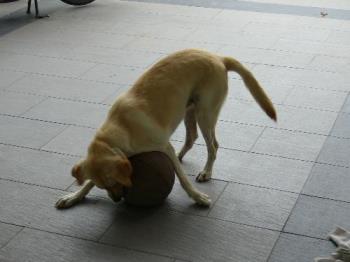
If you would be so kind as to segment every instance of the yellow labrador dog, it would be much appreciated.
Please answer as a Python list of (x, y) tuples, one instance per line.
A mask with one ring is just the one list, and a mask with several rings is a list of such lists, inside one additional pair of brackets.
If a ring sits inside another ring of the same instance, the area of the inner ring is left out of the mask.
[[(228, 91), (228, 82), (227, 71), (235, 71), (240, 75), (248, 89), (257, 102), (270, 118), (276, 120), (276, 112), (271, 102), (255, 78), (243, 65), (233, 58), (214, 55), (205, 51), (191, 49), (177, 52), (161, 60), (143, 74), (129, 90), (118, 98), (110, 110), (107, 119), (97, 132), (89, 147), (87, 157), (73, 167), (72, 174), (80, 185), (84, 184), (80, 190), (62, 197), (56, 204), (56, 208), (67, 208), (82, 200), (94, 186), (107, 190), (110, 197), (115, 201), (120, 201), (123, 186), (130, 187), (132, 170), (128, 157), (142, 152), (153, 151), (160, 151), (165, 153), (173, 162), (176, 174), (183, 188), (192, 199), (199, 205), (210, 206), (211, 200), (207, 195), (197, 190), (189, 181), (183, 171), (180, 162), (186, 153), (193, 145), (197, 137), (197, 123), (201, 131), (206, 143), (208, 154), (207, 161), (204, 168), (197, 177), (197, 181), (206, 181), (211, 178), (213, 165), (218, 147), (218, 143), (215, 136), (215, 127), (218, 120), (218, 116)], [(183, 119), (186, 127), (186, 141), (178, 156), (168, 140)]]

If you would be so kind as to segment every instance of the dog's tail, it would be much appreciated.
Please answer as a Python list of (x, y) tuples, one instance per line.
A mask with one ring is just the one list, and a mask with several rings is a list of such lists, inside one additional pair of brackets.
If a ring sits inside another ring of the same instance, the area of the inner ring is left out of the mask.
[(269, 117), (275, 121), (277, 121), (277, 116), (276, 112), (272, 103), (258, 82), (249, 70), (243, 66), (240, 62), (230, 57), (223, 57), (222, 60), (225, 66), (228, 71), (234, 71), (238, 73), (242, 78), (246, 86), (256, 101), (263, 110)]

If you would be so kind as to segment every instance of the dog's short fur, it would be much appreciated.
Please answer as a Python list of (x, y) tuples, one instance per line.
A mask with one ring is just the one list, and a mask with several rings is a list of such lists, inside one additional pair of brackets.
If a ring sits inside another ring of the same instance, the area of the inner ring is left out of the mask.
[[(252, 74), (238, 61), (229, 57), (221, 57), (204, 51), (191, 49), (174, 53), (161, 60), (143, 74), (133, 86), (133, 87), (119, 97), (110, 110), (107, 119), (98, 131), (88, 149), (87, 157), (72, 168), (72, 174), (83, 187), (77, 192), (64, 196), (57, 202), (56, 207), (61, 208), (72, 206), (84, 197), (94, 185), (107, 190), (111, 198), (116, 201), (120, 200), (123, 186), (131, 186), (131, 178), (132, 169), (128, 157), (142, 152), (153, 151), (161, 151), (168, 155), (174, 165), (177, 176), (183, 188), (194, 201), (201, 205), (209, 206), (211, 202), (208, 196), (194, 188), (185, 175), (181, 167), (180, 162), (186, 153), (193, 145), (197, 137), (197, 123), (201, 131), (207, 146), (208, 156), (205, 168), (198, 174), (197, 181), (206, 181), (211, 178), (213, 165), (218, 147), (218, 143), (215, 136), (215, 128), (220, 110), (227, 94), (228, 88), (227, 71), (235, 71), (240, 75), (248, 89), (257, 102), (270, 118), (276, 120), (276, 112), (271, 102)], [(186, 142), (177, 157), (168, 139), (183, 119), (186, 127)]]

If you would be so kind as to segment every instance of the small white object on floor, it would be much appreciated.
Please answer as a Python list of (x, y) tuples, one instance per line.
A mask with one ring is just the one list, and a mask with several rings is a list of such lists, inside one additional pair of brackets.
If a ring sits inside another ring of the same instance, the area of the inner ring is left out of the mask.
[(335, 253), (332, 253), (331, 257), (327, 258), (315, 258), (314, 261), (317, 262), (350, 262), (350, 232), (340, 227), (337, 227), (334, 231), (329, 234), (328, 237), (338, 248), (337, 248)]

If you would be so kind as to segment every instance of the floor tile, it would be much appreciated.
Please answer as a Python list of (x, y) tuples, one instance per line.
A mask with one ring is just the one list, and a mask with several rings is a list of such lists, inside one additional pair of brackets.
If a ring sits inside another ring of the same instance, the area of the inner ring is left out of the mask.
[[(300, 76), (300, 75), (304, 74), (304, 70), (296, 68), (276, 67), (277, 66), (265, 65), (256, 65), (254, 68), (254, 72), (253, 72), (256, 78), (257, 79), (258, 79), (260, 83), (272, 83), (276, 85), (295, 85), (296, 81)], [(283, 75), (283, 77), (280, 76)]]
[[(124, 46), (131, 41), (133, 37), (124, 35), (112, 34), (108, 33), (89, 30), (81, 31), (77, 34), (77, 30), (71, 27), (71, 22), (68, 26), (62, 27), (56, 27), (46, 21), (44, 22), (37, 22), (36, 26), (31, 26), (29, 31), (26, 26), (12, 32), (7, 37), (10, 39), (14, 39), (30, 41), (36, 41), (40, 39), (47, 42), (51, 42), (65, 44), (73, 44), (81, 46), (96, 46), (114, 48), (120, 48)], [(80, 22), (79, 18), (76, 22)], [(80, 11), (75, 10), (76, 13)], [(97, 13), (96, 9), (93, 10)]]
[[(301, 87), (309, 87), (328, 90), (349, 91), (350, 89), (347, 83), (347, 77), (344, 73), (339, 73), (324, 71), (323, 70), (321, 74), (319, 71), (302, 69), (294, 68), (285, 68), (277, 67), (266, 65), (256, 65), (254, 68), (254, 75), (260, 82), (267, 81), (282, 85), (283, 84), (290, 84)], [(283, 78), (279, 77), (283, 74)]]
[(322, 70), (332, 72), (344, 74), (349, 71), (350, 67), (349, 64), (350, 62), (350, 58), (342, 57), (321, 56), (320, 55), (315, 57), (311, 63), (306, 67), (309, 69), (318, 70)]
[(327, 41), (326, 41), (327, 43), (340, 44), (350, 44), (350, 40), (348, 38), (346, 33), (345, 35), (343, 31), (341, 31), (333, 30), (328, 37)]
[(9, 87), (10, 91), (15, 91), (27, 93), (35, 94), (43, 96), (47, 96), (63, 98), (74, 100), (84, 100), (94, 102), (101, 102), (108, 96), (115, 92), (118, 88), (117, 84), (103, 83), (92, 81), (86, 81), (78, 79), (68, 78), (63, 78), (44, 76), (33, 75), (29, 75), (16, 82)]
[(335, 252), (335, 246), (329, 241), (300, 236), (290, 234), (282, 233), (279, 238), (268, 261), (271, 262), (296, 262), (294, 261), (303, 262), (308, 262), (313, 261), (317, 257), (330, 257), (331, 253)]
[[(83, 45), (76, 49), (76, 44), (68, 43), (63, 44), (61, 43), (53, 43), (49, 41), (27, 41), (10, 39), (6, 39), (0, 43), (0, 48), (4, 51), (32, 55), (36, 55), (53, 57), (71, 60), (86, 62), (110, 64), (128, 66), (147, 67), (161, 56), (159, 53), (142, 52), (130, 51), (105, 47)], [(61, 20), (57, 25), (53, 24), (53, 26), (60, 26)], [(76, 20), (73, 20), (72, 23), (80, 23)], [(64, 28), (67, 30), (71, 30), (73, 28)]]
[(277, 35), (281, 39), (295, 40), (304, 41), (324, 41), (329, 34), (330, 30), (325, 29), (307, 28), (309, 27), (298, 28), (298, 31), (296, 28), (289, 25), (284, 25), (277, 23), (265, 23), (261, 22), (259, 23), (254, 21), (248, 25), (245, 29), (248, 33), (255, 34), (262, 36), (267, 36), (270, 34)]
[[(301, 190), (311, 170), (313, 164), (308, 162), (257, 154), (236, 151), (219, 148), (213, 170), (213, 178), (256, 186), (282, 190), (299, 193)], [(184, 158), (182, 165), (186, 173), (197, 175), (203, 168), (206, 160), (207, 154), (205, 147), (201, 146), (195, 145)], [(172, 142), (175, 148), (179, 151), (183, 143), (176, 142)]]
[(339, 111), (343, 104), (346, 97), (346, 93), (308, 88), (295, 88), (289, 95), (284, 104), (289, 105), (301, 107), (313, 108), (321, 110)]
[(307, 41), (318, 41), (322, 42), (322, 41), (326, 40), (331, 31), (331, 30), (324, 28), (319, 28), (301, 27), (303, 28), (289, 27), (281, 38), (284, 39), (292, 40)]
[(2, 6), (2, 8), (0, 12), (0, 17), (2, 17), (8, 15), (8, 14), (19, 10), (23, 8), (23, 7), (21, 2), (8, 2), (6, 6)]
[(125, 47), (128, 50), (132, 50), (141, 51), (139, 50), (147, 51), (163, 53), (164, 55), (180, 50), (190, 48), (195, 48), (204, 49), (209, 51), (216, 52), (219, 48), (219, 44), (199, 42), (198, 41), (180, 40), (163, 39), (159, 39), (144, 37), (137, 37)]
[[(262, 127), (249, 126), (245, 125), (226, 122), (218, 121), (216, 128), (216, 134), (218, 142), (221, 147), (233, 149), (242, 150), (248, 151), (254, 144), (257, 139), (260, 135), (264, 128)], [(172, 136), (172, 139), (180, 140), (181, 141), (185, 141), (186, 132), (183, 124), (182, 123)], [(203, 145), (205, 145), (204, 139), (198, 127), (199, 137), (196, 143)]]
[(307, 70), (302, 70), (300, 73), (299, 77), (295, 80), (295, 84), (298, 85), (303, 86), (323, 89), (328, 90), (349, 91), (350, 89), (350, 88), (347, 84), (347, 78), (346, 74), (333, 72), (324, 71), (323, 70), (321, 74), (319, 71)]
[(318, 238), (326, 239), (328, 235), (336, 226), (340, 226), (344, 228), (350, 228), (350, 220), (348, 219), (350, 215), (350, 203), (312, 197), (306, 196), (300, 196), (294, 209), (284, 229), (285, 232), (288, 232)]
[[(230, 181), (252, 185), (265, 187), (299, 193), (308, 176), (312, 166), (312, 164), (307, 162), (263, 155), (255, 154), (250, 153), (244, 162), (242, 161), (238, 169), (232, 169), (231, 164), (232, 160), (226, 159), (226, 165), (221, 169), (227, 170), (227, 173), (230, 174)], [(221, 155), (227, 154), (226, 152)]]
[(105, 245), (94, 242), (77, 239), (31, 229), (25, 229), (10, 242), (5, 248), (0, 251), (0, 259), (3, 258), (12, 261), (25, 262), (43, 261), (41, 262), (60, 261), (87, 261), (91, 262), (96, 261), (120, 261), (131, 262), (144, 261), (171, 262), (172, 259), (155, 255)]
[(84, 73), (80, 76), (82, 79), (102, 81), (111, 82), (122, 85), (130, 85), (134, 83), (138, 78), (143, 73), (144, 69), (118, 66), (113, 65), (109, 65), (99, 64), (90, 70)]
[(348, 96), (345, 102), (341, 111), (343, 112), (350, 113), (350, 97)]
[(32, 186), (19, 183), (0, 180), (0, 220), (7, 223), (13, 223), (17, 225), (25, 226), (66, 235), (95, 240), (101, 236), (110, 225), (114, 218), (114, 214), (116, 207), (112, 201), (89, 197), (79, 205), (70, 209), (62, 210), (58, 210), (53, 206), (60, 197), (67, 193), (65, 192), (36, 186)]
[[(174, 187), (165, 204), (165, 206), (178, 211), (190, 214), (202, 215), (207, 216), (210, 210), (207, 208), (199, 207), (187, 194), (182, 187), (177, 178)], [(199, 183), (195, 181), (195, 176), (190, 176), (189, 178), (194, 187), (201, 191), (205, 193), (209, 196), (213, 204), (217, 200), (227, 184), (227, 182), (216, 180), (212, 180), (206, 183)]]
[[(196, 27), (197, 26), (192, 26), (192, 22), (185, 25), (183, 25), (169, 21), (163, 21), (163, 23), (149, 26), (145, 31), (145, 35), (147, 35), (147, 37), (152, 37), (168, 39), (180, 40), (185, 39), (195, 31)], [(172, 30), (167, 30), (168, 28), (172, 28)]]
[(16, 116), (20, 115), (26, 112), (27, 110), (43, 101), (46, 98), (30, 95), (21, 94), (17, 93), (1, 92), (0, 95), (0, 113), (3, 114), (15, 115)]
[(254, 226), (277, 230), (281, 230), (288, 217), (288, 216), (292, 209), (297, 198), (297, 194), (249, 186), (230, 183), (214, 206), (209, 215), (211, 217)]
[(335, 122), (334, 126), (331, 131), (330, 134), (332, 136), (336, 136), (342, 138), (350, 138), (350, 114), (348, 113), (339, 113), (336, 121)]
[(54, 137), (58, 135), (66, 126), (51, 123), (47, 123), (39, 121), (17, 118), (5, 116), (0, 116), (0, 142), (3, 143), (21, 146), (31, 147), (35, 148), (39, 148), (48, 142)]
[[(328, 135), (337, 117), (337, 113), (335, 112), (321, 111), (313, 109), (302, 108), (298, 108), (291, 106), (278, 106), (276, 110), (277, 110), (277, 122), (275, 125), (276, 127), (291, 130), (296, 130), (304, 132), (314, 133), (319, 134)], [(274, 123), (270, 120), (269, 126), (273, 127)]]
[(256, 102), (247, 101), (239, 100), (232, 100), (228, 99), (223, 106), (219, 118), (221, 120), (230, 121), (255, 125), (260, 125), (264, 126), (266, 125), (273, 124), (273, 121), (269, 119), (269, 118), (259, 107)]
[(273, 48), (275, 49), (289, 51), (296, 52), (300, 52), (312, 54), (318, 54), (322, 48), (323, 44), (323, 43), (316, 42), (312, 41), (303, 41), (284, 39), (280, 39), (274, 44)]
[(229, 28), (224, 28), (219, 26), (211, 25), (199, 28), (192, 33), (187, 39), (193, 41), (203, 42), (224, 43), (232, 43), (233, 41), (234, 36), (238, 34), (242, 29), (244, 25), (245, 24), (237, 24), (236, 26)]
[(123, 86), (117, 89), (117, 91), (116, 91), (110, 95), (106, 97), (103, 101), (103, 103), (108, 105), (111, 106), (112, 106), (120, 95), (128, 90), (131, 86), (126, 85), (124, 86)]
[(197, 216), (193, 216), (175, 212), (171, 212), (160, 209), (142, 211), (127, 209), (118, 211), (115, 217), (116, 219), (114, 223), (101, 240), (101, 242), (119, 245), (126, 247), (131, 247), (138, 250), (145, 250), (159, 254), (166, 254), (170, 256), (185, 260), (196, 261), (260, 261), (265, 261), (277, 237), (277, 233), (272, 231), (237, 225), (232, 223), (215, 220)]
[(71, 101), (52, 98), (48, 98), (48, 99), (38, 105), (34, 106), (23, 115), (26, 117), (60, 123), (78, 125), (97, 128), (102, 124), (107, 116), (109, 106), (98, 104)]
[(42, 149), (45, 150), (62, 153), (66, 154), (82, 156), (86, 155), (88, 146), (96, 133), (97, 130), (88, 128), (70, 126), (44, 146)]
[(326, 163), (336, 165), (345, 166), (349, 167), (350, 165), (350, 160), (348, 156), (348, 153), (350, 149), (350, 140), (348, 139), (344, 139), (332, 137), (328, 137), (324, 144), (324, 145), (321, 151), (317, 160), (318, 162), (322, 163)]
[(132, 51), (124, 50), (120, 50), (112, 48), (97, 47), (93, 48), (88, 47), (83, 50), (81, 50), (82, 54), (78, 53), (76, 56), (78, 60), (81, 56), (88, 61), (93, 61), (98, 63), (102, 63), (115, 65), (146, 68), (151, 65), (161, 58), (161, 54), (157, 53), (147, 52), (138, 52), (134, 50)]
[(334, 56), (346, 56), (345, 54), (349, 53), (350, 48), (346, 45), (342, 44), (337, 45), (333, 44), (325, 44), (324, 42), (304, 41), (292, 40), (280, 39), (280, 40), (276, 42), (275, 46), (272, 48), (297, 52), (309, 53), (314, 54), (318, 54)]
[(21, 78), (25, 76), (25, 74), (20, 72), (10, 71), (4, 70), (0, 70), (0, 80), (1, 78), (0, 85), (0, 89), (4, 89), (9, 87), (12, 84)]
[(291, 130), (296, 130), (313, 133), (328, 135), (337, 116), (336, 112), (321, 111), (313, 109), (299, 108), (292, 106), (274, 105), (277, 115), (277, 123), (268, 118), (268, 117), (259, 107), (255, 101), (248, 101), (228, 99), (222, 109), (219, 119), (223, 120), (249, 124), (252, 125), (258, 125), (281, 128)]
[[(30, 39), (13, 39), (9, 37), (4, 39), (0, 44), (0, 49), (4, 52), (29, 55), (42, 56), (71, 59), (72, 57), (77, 51), (76, 45), (72, 44), (65, 43), (59, 42), (47, 41), (42, 38), (34, 39), (28, 40)], [(47, 25), (56, 26), (54, 27), (58, 28), (62, 27), (50, 20)]]
[[(270, 99), (274, 104), (282, 104), (285, 100), (288, 95), (294, 87), (295, 86), (272, 83), (265, 81), (261, 82), (260, 80), (260, 83), (263, 88)], [(229, 82), (229, 88), (228, 99), (239, 99), (251, 101), (255, 103), (254, 99), (247, 89), (242, 80), (240, 79), (230, 79)]]
[(252, 150), (253, 152), (272, 155), (303, 160), (311, 161), (315, 161), (322, 146), (326, 138), (325, 136), (309, 134), (305, 133), (282, 130), (267, 128), (257, 142)]
[[(251, 63), (256, 62), (256, 56), (255, 56), (258, 51), (258, 49), (257, 48), (241, 46), (229, 44), (222, 44), (219, 50), (218, 51), (219, 54), (223, 56), (233, 57), (242, 63), (246, 62), (250, 62)], [(229, 73), (232, 74), (232, 73), (233, 72)]]
[(32, 184), (61, 189), (65, 189), (74, 181), (70, 174), (70, 171), (73, 165), (78, 159), (74, 158), (45, 152), (28, 149), (6, 146), (0, 145), (0, 178), (2, 178)]
[[(22, 227), (17, 226), (9, 224), (1, 223), (0, 221), (0, 233), (1, 231), (0, 238), (0, 249), (6, 245), (18, 232), (22, 230)], [(1, 259), (1, 254), (0, 257)]]
[(272, 33), (277, 36), (281, 37), (286, 30), (287, 30), (286, 26), (285, 26), (278, 24), (267, 23), (263, 23), (256, 21), (251, 21), (244, 27), (244, 31), (251, 34), (254, 34), (262, 36), (266, 36)]
[(14, 70), (31, 73), (47, 74), (63, 76), (68, 76), (72, 77), (74, 76), (78, 76), (94, 66), (94, 63), (72, 61), (70, 60), (58, 59), (46, 57), (42, 57), (29, 55), (25, 55), (6, 53), (1, 53), (0, 69)]
[(278, 66), (282, 66), (293, 67), (302, 68), (309, 64), (313, 57), (313, 55), (309, 54), (294, 53), (290, 53), (285, 51), (275, 50), (269, 50), (259, 49), (255, 56), (253, 63), (254, 62), (261, 64), (266, 64)]
[(350, 202), (350, 192), (349, 188), (350, 180), (350, 172), (349, 168), (345, 168), (326, 165), (316, 164), (313, 168), (309, 178), (303, 190), (303, 193), (311, 195), (339, 200)]
[(212, 37), (208, 33), (206, 34), (198, 31), (193, 34), (187, 39), (193, 41), (199, 41), (211, 43), (222, 44), (231, 44), (233, 43), (238, 46), (253, 47), (264, 48), (268, 48), (272, 46), (276, 41), (278, 37), (273, 35), (267, 36), (256, 35), (252, 34), (248, 34), (244, 32), (234, 32), (228, 33), (226, 30), (226, 36), (223, 32), (219, 32)]

